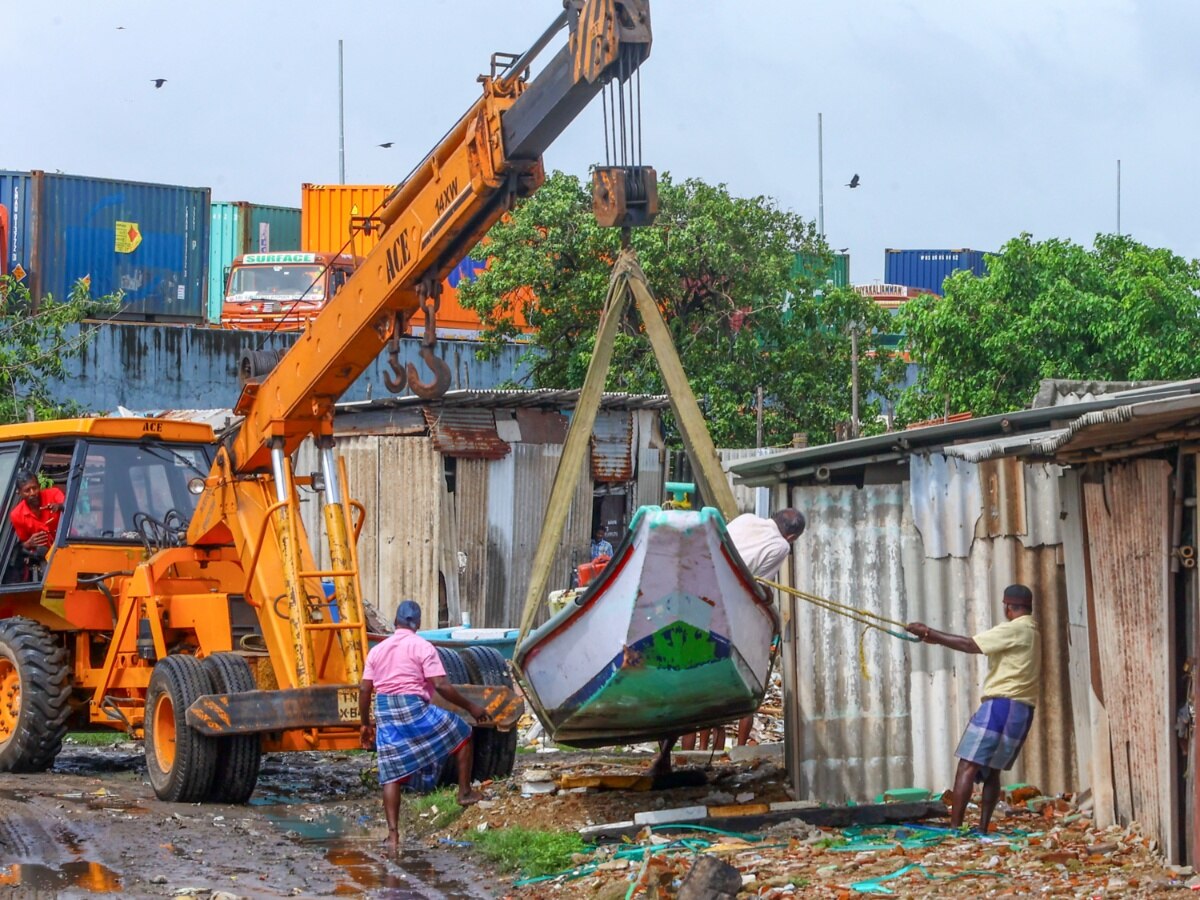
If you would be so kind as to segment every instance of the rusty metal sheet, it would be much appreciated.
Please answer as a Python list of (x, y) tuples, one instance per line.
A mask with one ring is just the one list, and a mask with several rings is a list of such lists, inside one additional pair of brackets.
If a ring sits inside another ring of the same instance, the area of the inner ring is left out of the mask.
[(514, 413), (520, 430), (520, 441), (524, 443), (547, 444), (563, 444), (566, 438), (568, 423), (567, 417), (563, 414), (539, 409), (517, 408)]
[(436, 448), (443, 455), (459, 458), (474, 459), (498, 459), (508, 454), (510, 445), (497, 435), (494, 412), (490, 409), (466, 408), (443, 408), (421, 407)]
[(627, 482), (633, 479), (632, 440), (633, 435), (632, 418), (628, 412), (600, 411), (596, 416), (591, 444), (592, 478), (599, 482)]
[(990, 537), (1023, 535), (1027, 532), (1025, 502), (1024, 467), (1020, 460), (1010, 457), (981, 462), (978, 466), (984, 504), (983, 524), (987, 527), (985, 534)]
[(1175, 819), (1175, 755), (1171, 730), (1175, 715), (1172, 702), (1171, 623), (1168, 604), (1169, 552), (1170, 465), (1162, 460), (1140, 460), (1107, 468), (1102, 482), (1083, 484), (1084, 506), (1089, 542), (1104, 700), (1111, 737), (1116, 816), (1123, 825), (1135, 819), (1142, 824), (1143, 833), (1158, 840), (1169, 858), (1177, 858)]

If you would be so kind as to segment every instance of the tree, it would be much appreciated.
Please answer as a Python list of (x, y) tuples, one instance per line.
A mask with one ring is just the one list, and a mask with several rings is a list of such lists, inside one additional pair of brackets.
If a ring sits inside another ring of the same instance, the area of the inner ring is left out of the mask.
[(909, 421), (961, 411), (987, 415), (1026, 407), (1042, 378), (1113, 380), (1173, 380), (1197, 375), (1196, 350), (1200, 336), (1200, 266), (1165, 249), (1150, 248), (1124, 235), (1098, 235), (1092, 250), (1059, 238), (1037, 242), (1024, 233), (988, 259), (988, 273), (982, 278), (958, 271), (945, 282), (945, 296), (913, 300), (901, 311), (900, 320), (912, 358), (920, 367), (918, 382), (904, 393), (899, 414)]
[(6, 423), (66, 416), (80, 412), (78, 405), (57, 403), (50, 398), (48, 383), (66, 377), (65, 361), (78, 355), (90, 337), (90, 332), (83, 328), (75, 336), (68, 336), (67, 329), (91, 316), (110, 313), (119, 308), (120, 294), (92, 299), (86, 280), (77, 282), (68, 301), (58, 301), (48, 295), (35, 304), (26, 286), (10, 276), (0, 276), (0, 422)]
[[(796, 431), (808, 432), (813, 441), (827, 440), (850, 415), (850, 328), (860, 329), (860, 357), (882, 363), (861, 366), (863, 398), (870, 392), (890, 396), (897, 370), (880, 348), (877, 332), (887, 331), (888, 315), (852, 290), (827, 290), (823, 271), (810, 272), (795, 263), (799, 252), (832, 261), (812, 222), (779, 208), (769, 197), (737, 198), (723, 186), (690, 180), (677, 184), (664, 174), (659, 183), (660, 213), (654, 226), (633, 231), (632, 241), (718, 446), (754, 446), (756, 387), (764, 387), (764, 444), (787, 444)], [(591, 213), (591, 195), (576, 177), (555, 172), (540, 189), (491, 230), (476, 253), (492, 262), (475, 283), (460, 287), (460, 301), (480, 315), (492, 343), (516, 337), (515, 319), (521, 315), (536, 329), (528, 355), (534, 387), (575, 388), (581, 386), (594, 344), (595, 332), (612, 265), (620, 250), (620, 231), (598, 227)], [(631, 309), (617, 339), (607, 390), (658, 393), (664, 388), (635, 312)], [(864, 421), (878, 415), (878, 398), (862, 404)]]

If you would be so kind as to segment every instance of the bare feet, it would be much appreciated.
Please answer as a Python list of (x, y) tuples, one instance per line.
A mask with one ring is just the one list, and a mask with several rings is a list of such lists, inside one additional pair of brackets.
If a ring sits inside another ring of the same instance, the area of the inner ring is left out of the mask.
[(384, 842), (384, 846), (387, 851), (394, 852), (398, 850), (399, 840), (399, 835), (397, 830), (389, 830), (388, 835)]
[(464, 793), (460, 792), (457, 797), (457, 801), (460, 806), (465, 807), (476, 804), (484, 798), (483, 794), (478, 791), (471, 790)]

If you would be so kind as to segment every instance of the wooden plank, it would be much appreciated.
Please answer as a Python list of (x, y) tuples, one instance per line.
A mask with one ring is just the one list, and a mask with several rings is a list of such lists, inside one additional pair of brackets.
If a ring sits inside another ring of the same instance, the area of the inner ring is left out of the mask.
[(1174, 754), (1168, 731), (1171, 724), (1169, 654), (1164, 650), (1170, 634), (1167, 604), (1169, 521), (1169, 464), (1159, 460), (1139, 460), (1106, 469), (1104, 482), (1084, 484), (1085, 509), (1090, 540), (1100, 660), (1111, 739), (1117, 818), (1123, 824), (1137, 819), (1146, 833), (1159, 841), (1170, 860), (1179, 858), (1174, 817), (1175, 790), (1171, 774)]

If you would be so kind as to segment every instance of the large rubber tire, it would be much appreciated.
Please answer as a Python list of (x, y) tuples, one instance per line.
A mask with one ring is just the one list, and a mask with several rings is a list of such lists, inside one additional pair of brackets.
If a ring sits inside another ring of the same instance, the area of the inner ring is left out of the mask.
[(192, 656), (175, 654), (165, 657), (156, 664), (151, 675), (145, 703), (145, 753), (149, 779), (158, 798), (172, 802), (199, 802), (205, 800), (213, 782), (218, 752), (217, 740), (188, 727), (185, 718), (186, 709), (199, 697), (211, 693), (208, 675), (201, 661)]
[[(518, 736), (516, 728), (505, 733), (493, 728), (480, 728), (475, 731), (476, 748), (487, 744), (490, 751), (487, 755), (490, 759), (489, 778), (496, 779), (510, 777), (515, 764)], [(479, 646), (465, 649), (462, 654), (468, 668), (478, 673), (479, 683), (486, 685), (514, 687), (507, 661), (495, 648)]]
[[(453, 684), (473, 684), (467, 669), (459, 652), (453, 648), (437, 646), (436, 649), (448, 679)], [(452, 754), (444, 762), (439, 778), (439, 785), (444, 786), (452, 786), (457, 784), (457, 761)], [(473, 764), (473, 778), (479, 778), (475, 773)]]
[(66, 650), (56, 642), (51, 632), (38, 622), (24, 617), (11, 617), (0, 621), (0, 772), (40, 772), (50, 768), (60, 750), (70, 712), (71, 683)]
[[(218, 803), (245, 804), (256, 787), (262, 756), (260, 734), (248, 734), (216, 738), (217, 750), (214, 779), (207, 796), (208, 801)], [(213, 654), (202, 661), (212, 693), (229, 694), (255, 690), (256, 685), (251, 668), (244, 658), (234, 653), (222, 652)]]

